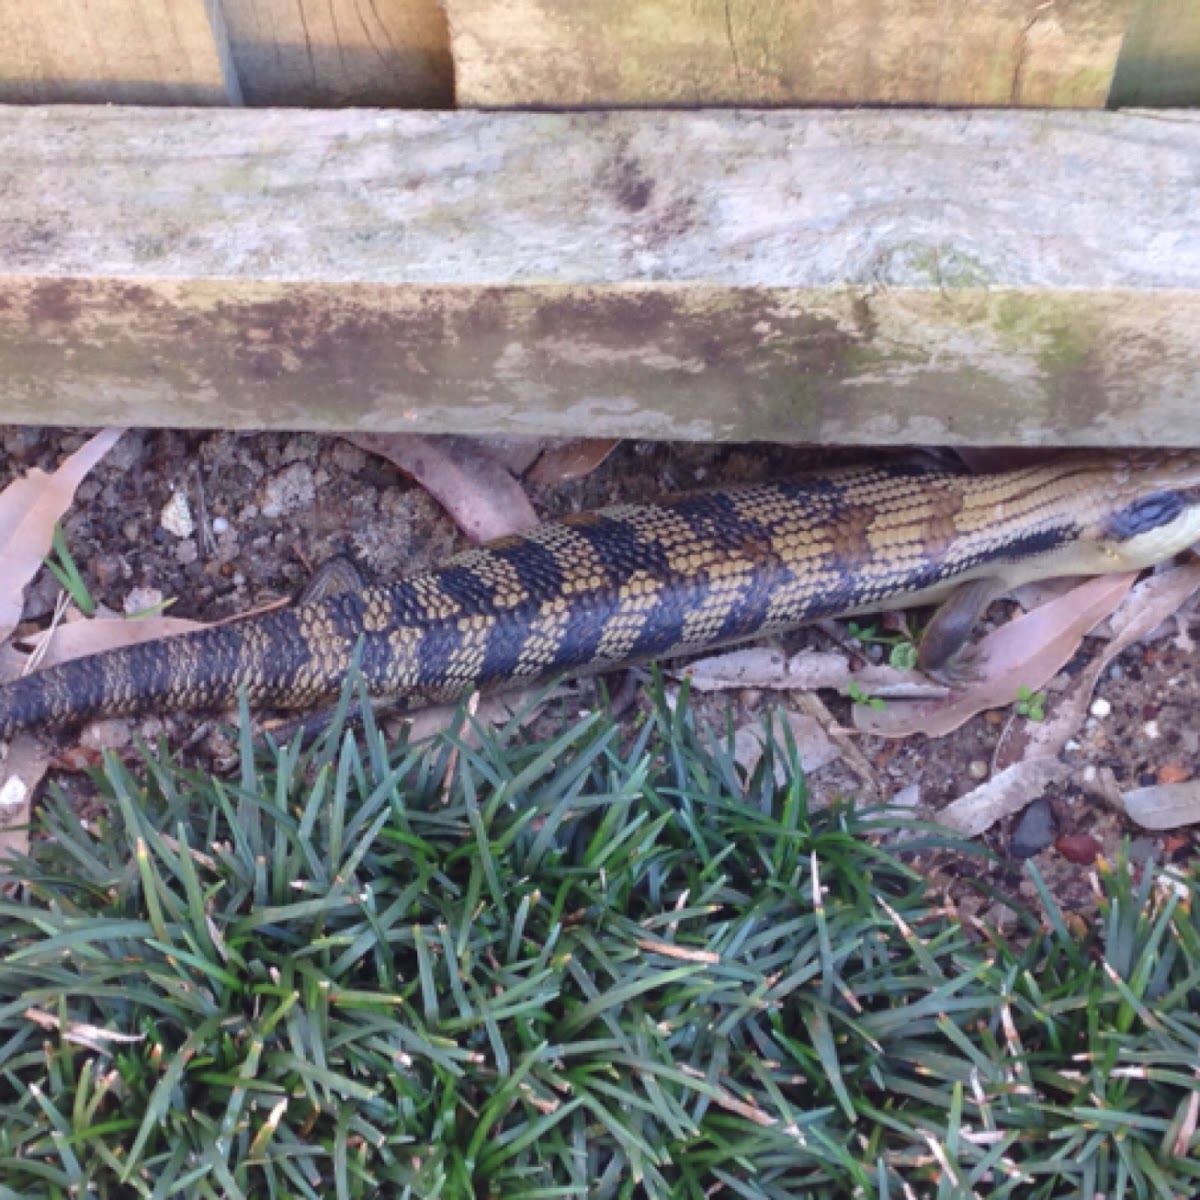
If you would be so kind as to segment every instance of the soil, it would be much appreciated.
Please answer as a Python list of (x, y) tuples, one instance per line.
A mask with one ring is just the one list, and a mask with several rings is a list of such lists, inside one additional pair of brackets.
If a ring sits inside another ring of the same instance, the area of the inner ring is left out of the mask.
[[(171, 598), (170, 614), (212, 621), (298, 593), (318, 565), (334, 554), (349, 553), (375, 578), (384, 580), (434, 565), (464, 544), (435, 501), (388, 463), (339, 438), (289, 433), (256, 434), (130, 430), (83, 484), (63, 525), (66, 541), (95, 600), (117, 612), (137, 611)], [(1200, 689), (1200, 666), (1170, 637), (1131, 649), (1108, 669), (1096, 693), (1101, 703), (1067, 753), (1078, 780), (1109, 769), (1120, 789), (1189, 777), (1200, 759), (1200, 724), (1193, 716)], [(538, 514), (550, 517), (618, 501), (636, 501), (712, 483), (779, 477), (831, 459), (830, 452), (775, 447), (624, 443), (590, 476), (571, 484), (527, 488)], [(1055, 833), (1034, 860), (1063, 909), (1089, 920), (1094, 910), (1093, 864), (1065, 856), (1073, 835), (1090, 835), (1111, 860), (1128, 838), (1133, 858), (1182, 862), (1197, 853), (1194, 829), (1154, 835), (1138, 829), (1093, 794), (1068, 783), (1049, 795)], [(919, 810), (935, 810), (987, 778), (997, 745), (1016, 719), (1009, 710), (984, 713), (956, 733), (938, 740), (857, 740), (884, 791), (919, 799)], [(927, 867), (956, 904), (1003, 926), (1017, 904), (1037, 908), (1029, 879), (1010, 852), (1015, 818), (985, 835), (993, 861), (941, 859)], [(33, 466), (51, 469), (87, 435), (58, 429), (1, 429), (0, 487)], [(198, 764), (227, 770), (233, 749), (212, 717), (182, 714), (137, 725), (144, 734), (162, 730)], [(28, 591), (24, 620), (35, 627), (47, 624), (60, 589), (44, 571)], [(746, 720), (767, 700), (795, 705), (788, 697), (759, 692), (702, 698), (723, 723), (729, 704)], [(836, 763), (809, 783), (821, 801), (856, 791), (857, 777)], [(786, 648), (831, 647), (828, 633), (813, 627), (788, 638)], [(845, 718), (844, 702), (829, 701), (834, 717)], [(593, 682), (576, 684), (584, 706)], [(861, 461), (861, 451), (832, 456)], [(608, 680), (611, 692), (621, 691), (620, 679)], [(1005, 618), (1004, 603), (989, 616)]]

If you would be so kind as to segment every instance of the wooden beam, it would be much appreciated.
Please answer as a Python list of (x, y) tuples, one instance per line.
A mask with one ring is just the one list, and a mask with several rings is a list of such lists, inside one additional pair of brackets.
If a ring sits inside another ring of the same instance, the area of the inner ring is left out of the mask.
[(1111, 107), (1140, 106), (1200, 106), (1200, 4), (1195, 0), (1138, 0), (1131, 18), (1114, 79), (1109, 101)]
[(240, 97), (217, 0), (14, 0), (0, 4), (0, 103), (82, 103), (210, 105), (237, 104)]
[(245, 102), (250, 105), (424, 107), (451, 107), (454, 101), (453, 74), (446, 18), (436, 0), (232, 0), (223, 0), (232, 54), (240, 74)]
[(534, 114), (4, 108), (0, 123), (0, 421), (377, 429), (856, 442), (1200, 443), (1200, 206), (1194, 202), (1200, 116), (1181, 113), (753, 112)]
[(1132, 0), (986, 0), (794, 0), (766, 3), (728, 0), (443, 0), (450, 20), (460, 104), (479, 107), (762, 106), (865, 104), (1101, 107), (1105, 104)]

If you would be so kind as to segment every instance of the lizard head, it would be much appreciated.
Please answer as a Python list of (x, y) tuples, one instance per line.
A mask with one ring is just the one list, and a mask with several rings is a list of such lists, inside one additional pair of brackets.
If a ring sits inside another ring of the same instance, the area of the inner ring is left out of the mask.
[(1148, 566), (1178, 554), (1200, 540), (1200, 449), (1134, 453), (1112, 460), (1110, 502), (1097, 530), (1098, 537), (1120, 560), (1127, 570)]

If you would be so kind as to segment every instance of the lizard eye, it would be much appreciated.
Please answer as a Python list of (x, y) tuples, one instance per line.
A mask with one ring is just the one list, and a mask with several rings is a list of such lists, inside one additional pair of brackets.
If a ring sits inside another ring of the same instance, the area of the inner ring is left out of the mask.
[(1127, 541), (1168, 524), (1180, 516), (1184, 509), (1184, 498), (1177, 492), (1159, 492), (1138, 499), (1113, 514), (1105, 525), (1105, 535), (1119, 542)]

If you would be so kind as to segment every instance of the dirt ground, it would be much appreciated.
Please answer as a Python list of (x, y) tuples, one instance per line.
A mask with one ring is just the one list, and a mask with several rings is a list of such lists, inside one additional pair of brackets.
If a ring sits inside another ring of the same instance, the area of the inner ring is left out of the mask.
[[(116, 612), (136, 611), (172, 597), (171, 615), (213, 620), (296, 594), (319, 564), (335, 553), (350, 553), (379, 581), (431, 566), (466, 543), (433, 500), (392, 465), (341, 439), (311, 435), (130, 431), (82, 485), (63, 525), (67, 543), (95, 599)], [(1121, 789), (1190, 777), (1200, 754), (1200, 723), (1194, 718), (1200, 680), (1196, 661), (1172, 638), (1162, 638), (1123, 654), (1102, 677), (1093, 713), (1066, 751), (1072, 765), (1096, 772), (1109, 768)], [(617, 501), (643, 500), (696, 486), (782, 476), (830, 459), (830, 453), (771, 447), (731, 447), (624, 443), (590, 476), (571, 484), (527, 489), (539, 516), (549, 517)], [(861, 737), (857, 742), (886, 794), (900, 793), (920, 811), (935, 810), (987, 778), (997, 743), (1015, 719), (1010, 711), (992, 711), (975, 718), (955, 734), (933, 741), (920, 736), (899, 743)], [(1128, 836), (1134, 858), (1185, 861), (1196, 852), (1195, 831), (1146, 834), (1085, 790), (1071, 784), (1051, 791), (1049, 842), (1035, 860), (1063, 907), (1088, 917), (1092, 907), (1091, 864), (1067, 856), (1073, 835), (1090, 835), (1111, 858)], [(951, 883), (957, 904), (1002, 922), (1008, 913), (1002, 899), (1029, 902), (1033, 891), (1010, 850), (1015, 817), (983, 836), (998, 857), (993, 864), (940, 862), (938, 878), (969, 875), (995, 892), (991, 898)], [(34, 465), (50, 470), (86, 436), (62, 429), (1, 429), (0, 488)], [(167, 734), (200, 763), (219, 767), (232, 750), (212, 720), (183, 714), (166, 720)], [(43, 627), (48, 621), (60, 588), (44, 571), (27, 592), (25, 623)], [(730, 703), (742, 719), (766, 702), (796, 703), (778, 693), (724, 693), (700, 700), (721, 717)], [(825, 799), (854, 789), (855, 780), (835, 766), (812, 780), (814, 792)], [(813, 627), (788, 638), (787, 648), (831, 646), (828, 632)], [(166, 516), (184, 495), (195, 530)], [(833, 716), (844, 718), (846, 702), (827, 697)], [(1087, 648), (1065, 673), (1079, 670), (1087, 659)], [(1006, 606), (999, 604), (989, 619), (1003, 620)], [(577, 684), (585, 707), (589, 683)], [(156, 717), (142, 731), (163, 727)]]

